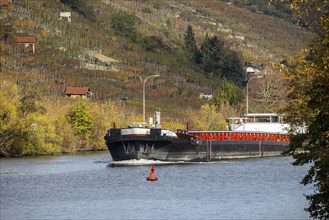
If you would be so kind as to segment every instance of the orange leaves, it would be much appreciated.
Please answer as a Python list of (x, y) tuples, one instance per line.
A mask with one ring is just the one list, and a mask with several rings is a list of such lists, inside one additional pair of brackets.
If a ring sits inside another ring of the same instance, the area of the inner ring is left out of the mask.
[(16, 19), (14, 22), (14, 26), (19, 27), (24, 27), (33, 28), (37, 27), (38, 23), (30, 19), (26, 19), (24, 20), (20, 19)]

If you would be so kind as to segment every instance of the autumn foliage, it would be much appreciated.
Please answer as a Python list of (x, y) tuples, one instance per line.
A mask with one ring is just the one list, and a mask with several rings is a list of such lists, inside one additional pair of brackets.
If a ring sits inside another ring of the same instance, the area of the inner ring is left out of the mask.
[[(296, 11), (296, 17), (299, 23), (314, 31), (317, 34), (309, 48), (303, 51), (303, 53), (292, 61), (287, 74), (289, 78), (288, 103), (286, 110), (288, 120), (292, 123), (290, 150), (286, 153), (294, 156), (295, 160), (294, 165), (302, 165), (311, 163), (310, 169), (302, 181), (303, 184), (312, 184), (315, 189), (314, 193), (306, 196), (310, 203), (309, 207), (305, 210), (309, 211), (311, 217), (321, 219), (329, 219), (329, 95), (328, 91), (329, 85), (329, 49), (328, 45), (329, 41), (329, 1), (319, 1), (315, 0), (303, 1), (292, 0), (290, 3), (291, 8)], [(300, 126), (307, 126), (306, 131), (300, 133)]]

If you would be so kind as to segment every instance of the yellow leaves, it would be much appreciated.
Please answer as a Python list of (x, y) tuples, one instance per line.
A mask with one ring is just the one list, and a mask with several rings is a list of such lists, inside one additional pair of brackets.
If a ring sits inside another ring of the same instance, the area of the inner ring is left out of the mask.
[(0, 75), (0, 90), (4, 95), (8, 95), (8, 97), (17, 97), (17, 90), (18, 92), (16, 84), (11, 81), (4, 79), (6, 78), (2, 75)]
[(200, 107), (202, 108), (196, 113), (191, 112), (191, 121), (193, 125), (193, 129), (202, 130), (225, 130), (227, 129), (226, 124), (224, 117), (220, 113), (216, 111), (216, 107), (213, 105), (206, 104)]
[(37, 27), (38, 23), (30, 19), (22, 20), (24, 19), (16, 19), (14, 22), (14, 26), (21, 27), (26, 27), (33, 28)]
[(329, 55), (328, 48), (329, 36), (328, 32), (329, 26), (327, 10), (329, 6), (327, 0), (310, 0), (300, 1), (294, 0), (292, 4), (298, 3), (301, 8), (296, 8), (298, 16), (305, 21), (310, 21), (311, 26), (309, 28), (316, 32), (317, 36), (313, 40), (310, 49), (311, 53), (308, 53), (309, 61), (299, 57), (295, 60), (288, 73), (290, 77), (291, 89), (289, 93), (289, 103), (286, 109), (286, 115), (292, 126), (296, 126), (306, 124), (310, 129), (304, 134), (297, 134), (298, 138), (293, 138), (290, 143), (290, 150), (294, 150), (295, 146), (300, 147), (306, 152), (300, 155), (295, 154), (295, 164), (300, 164), (302, 165), (311, 161), (315, 161), (308, 173), (304, 178), (303, 184), (315, 184), (317, 193), (308, 197), (310, 204), (308, 210), (312, 218), (325, 219), (329, 216), (328, 212), (329, 208), (327, 198), (320, 197), (328, 193), (329, 188), (323, 187), (328, 180), (328, 155), (328, 142), (325, 138), (328, 134), (328, 105), (329, 101), (328, 90), (329, 85), (328, 64)]
[(55, 126), (53, 126), (55, 123), (51, 118), (47, 116), (42, 114), (34, 113), (35, 114), (30, 114), (27, 116), (29, 121), (29, 128), (30, 132), (34, 133), (35, 137), (39, 139), (40, 145), (40, 146), (45, 152), (58, 153), (61, 151), (61, 147), (58, 143), (57, 141), (58, 137), (56, 131)]
[(329, 56), (325, 56), (327, 57), (323, 57), (322, 61), (324, 65), (324, 69), (327, 71), (329, 71)]
[(305, 50), (301, 53), (299, 53), (297, 57), (290, 61), (291, 65), (295, 68), (290, 68), (288, 73), (287, 74), (290, 79), (297, 78), (300, 80), (301, 80), (299, 84), (302, 82), (302, 86), (306, 84), (315, 77), (314, 73), (317, 71), (315, 71), (316, 67), (315, 64), (309, 61), (305, 60), (305, 58), (306, 52), (309, 50)]
[(182, 124), (183, 123), (175, 122), (167, 121), (163, 120), (161, 123), (162, 128), (170, 129), (174, 131), (180, 129), (180, 130), (184, 130), (186, 129), (186, 125)]
[[(123, 122), (125, 115), (123, 114), (124, 108), (125, 103), (121, 102), (120, 101), (120, 105), (110, 100), (108, 100), (106, 101), (100, 105), (98, 104), (96, 105), (95, 103), (93, 109), (97, 111), (93, 111), (94, 116), (95, 115), (95, 119), (97, 117), (95, 114), (97, 114), (98, 111), (98, 115), (100, 121), (101, 119), (106, 125), (107, 126), (104, 126), (108, 128), (112, 126), (112, 123), (116, 123), (117, 126), (123, 126), (124, 122)], [(97, 107), (98, 105), (98, 109)]]
[[(287, 76), (290, 83), (290, 87), (288, 93), (289, 99), (288, 111), (293, 114), (300, 114), (304, 119), (310, 110), (313, 114), (317, 112), (309, 109), (312, 94), (322, 86), (321, 83), (314, 84), (319, 81), (318, 79), (323, 77), (328, 72), (329, 58), (329, 54), (327, 46), (329, 41), (329, 36), (328, 32), (329, 26), (329, 19), (327, 13), (323, 13), (323, 9), (328, 8), (328, 1), (311, 0), (303, 1), (294, 0), (291, 5), (296, 12), (299, 18), (310, 21), (314, 27), (310, 27), (317, 31), (318, 35), (313, 40), (312, 45), (309, 49), (305, 49), (296, 57), (290, 62), (289, 71), (287, 72)], [(317, 95), (312, 98), (320, 99), (320, 95)], [(308, 13), (313, 10), (318, 12), (316, 13)], [(305, 60), (307, 56), (311, 58), (310, 60)], [(316, 100), (312, 100), (313, 107)]]
[(0, 132), (2, 131), (12, 124), (12, 122), (16, 120), (17, 114), (18, 101), (17, 92), (17, 87), (14, 83), (4, 80), (2, 76), (0, 76), (0, 128)]
[(49, 32), (45, 30), (42, 30), (40, 33), (41, 36), (45, 38), (46, 37), (48, 36)]
[(10, 123), (16, 119), (17, 115), (15, 101), (8, 99), (0, 90), (0, 132), (5, 129)]

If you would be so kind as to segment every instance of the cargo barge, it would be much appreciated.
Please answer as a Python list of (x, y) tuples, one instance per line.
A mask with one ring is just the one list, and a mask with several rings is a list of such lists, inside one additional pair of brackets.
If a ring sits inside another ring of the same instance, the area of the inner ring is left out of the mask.
[(148, 128), (147, 126), (140, 124), (126, 128), (112, 128), (108, 130), (105, 136), (106, 145), (112, 157), (113, 161), (129, 160), (134, 159), (138, 160), (143, 159), (167, 161), (205, 161), (240, 158), (256, 157), (275, 156), (279, 155), (288, 148), (289, 141), (289, 137), (286, 130), (289, 126), (283, 123), (281, 116), (274, 114), (251, 114), (243, 118), (232, 118), (228, 120), (234, 120), (229, 125), (230, 131), (201, 131), (179, 130), (175, 132), (167, 129), (161, 129), (159, 121), (155, 123), (155, 128)]

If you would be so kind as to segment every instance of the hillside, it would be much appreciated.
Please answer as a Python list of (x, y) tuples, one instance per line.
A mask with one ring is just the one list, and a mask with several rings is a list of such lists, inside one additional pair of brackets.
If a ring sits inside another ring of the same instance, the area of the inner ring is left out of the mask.
[[(242, 52), (244, 62), (250, 62), (266, 64), (282, 60), (306, 46), (311, 35), (304, 30), (282, 19), (256, 12), (227, 3), (215, 1), (179, 0), (172, 1), (148, 0), (139, 1), (103, 0), (86, 1), (89, 10), (86, 14), (78, 13), (59, 1), (47, 0), (30, 1), (16, 0), (11, 7), (1, 7), (1, 72), (5, 77), (14, 81), (24, 90), (31, 90), (45, 97), (55, 97), (64, 96), (65, 85), (90, 87), (96, 100), (110, 99), (119, 102), (122, 97), (128, 97), (127, 106), (136, 109), (141, 109), (142, 85), (143, 79), (152, 74), (160, 74), (161, 77), (148, 81), (147, 90), (148, 105), (160, 108), (172, 116), (185, 111), (188, 106), (196, 110), (205, 102), (198, 98), (199, 93), (211, 94), (217, 90), (220, 79), (207, 77), (198, 67), (194, 66), (187, 60), (184, 48), (184, 34), (188, 25), (192, 25), (197, 43), (199, 47), (206, 35), (212, 36), (217, 35), (222, 37), (228, 46), (234, 50)], [(135, 26), (138, 34), (149, 43), (142, 44), (117, 33), (112, 27), (114, 18), (121, 10), (138, 18)], [(33, 36), (37, 38), (34, 55), (30, 49), (16, 43), (17, 36)], [(115, 61), (104, 67), (104, 63), (95, 61), (95, 54), (105, 55)], [(64, 18), (59, 20), (60, 12), (72, 12), (71, 22)]]

